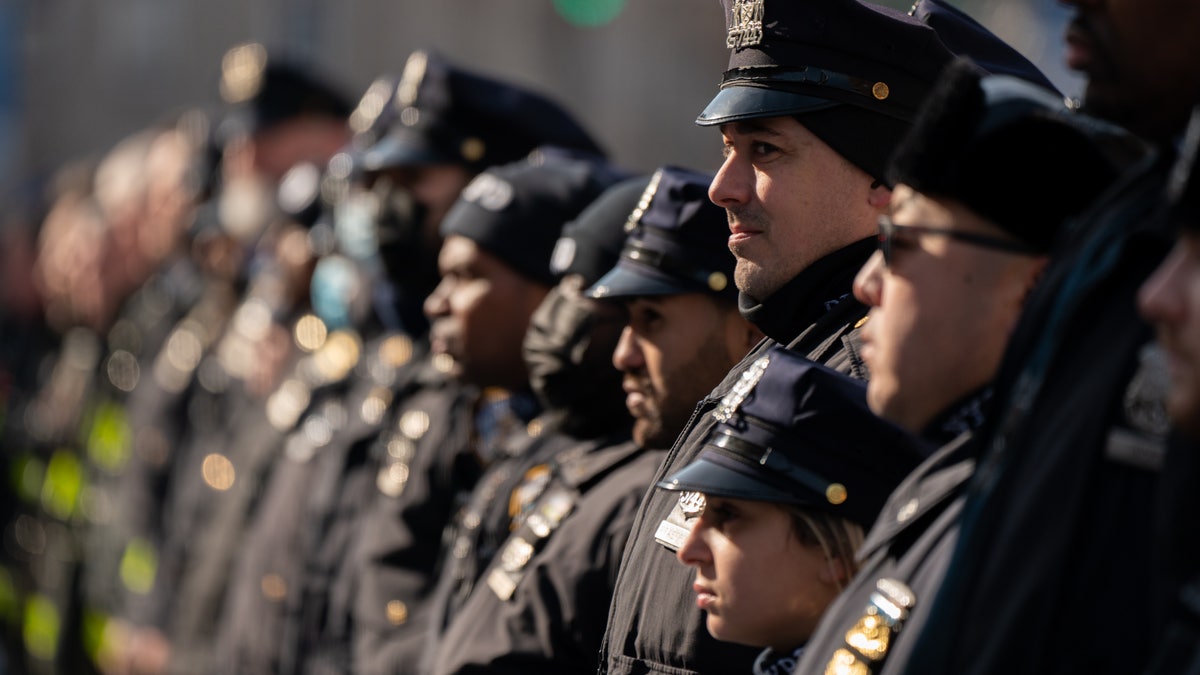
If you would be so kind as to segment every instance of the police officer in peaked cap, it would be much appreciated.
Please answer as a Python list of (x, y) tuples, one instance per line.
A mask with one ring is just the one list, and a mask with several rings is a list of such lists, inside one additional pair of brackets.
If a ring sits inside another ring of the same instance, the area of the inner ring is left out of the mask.
[(863, 383), (779, 347), (758, 358), (743, 374), (743, 382), (718, 404), (719, 421), (696, 460), (659, 482), (657, 487), (683, 494), (692, 528), (678, 551), (679, 561), (696, 570), (693, 589), (706, 613), (706, 627), (714, 638), (767, 649), (756, 660), (755, 673), (790, 672), (824, 610), (858, 570), (857, 550), (892, 488), (924, 457), (924, 447), (901, 428), (879, 418), (867, 406)]
[[(776, 344), (862, 379), (868, 376), (857, 350), (857, 328), (867, 310), (850, 295), (852, 278), (873, 250), (876, 222), (891, 197), (883, 178), (887, 157), (911, 123), (922, 100), (954, 55), (935, 30), (917, 18), (860, 0), (821, 0), (796, 4), (778, 0), (725, 0), (722, 4), (727, 26), (723, 42), (732, 52), (717, 95), (700, 114), (696, 123), (720, 128), (725, 159), (710, 188), (709, 197), (728, 212), (729, 248), (737, 259), (735, 274), (741, 312), (770, 337), (743, 360), (746, 365)], [(734, 672), (748, 670), (755, 654), (714, 640), (704, 631), (702, 618), (688, 594), (689, 575), (671, 559), (676, 543), (660, 544), (654, 535), (685, 520), (675, 495), (661, 491), (648, 494), (630, 540), (611, 613), (601, 667), (604, 672)], [(693, 417), (662, 468), (659, 478), (693, 460), (715, 422), (710, 415), (717, 402), (735, 386), (744, 367), (731, 370), (725, 380), (696, 406)], [(963, 40), (963, 50), (1001, 42), (982, 29), (975, 41)]]

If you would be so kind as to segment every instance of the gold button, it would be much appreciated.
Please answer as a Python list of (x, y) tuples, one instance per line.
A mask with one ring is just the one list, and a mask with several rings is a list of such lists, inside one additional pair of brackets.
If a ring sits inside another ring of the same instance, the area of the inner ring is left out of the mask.
[(890, 88), (885, 82), (876, 82), (872, 88), (872, 95), (878, 100), (886, 100), (890, 94)]
[(855, 329), (862, 327), (866, 323), (869, 321), (870, 316), (869, 314), (864, 316), (855, 323), (853, 327)]
[(260, 583), (262, 594), (268, 599), (275, 602), (279, 602), (285, 598), (287, 593), (287, 584), (281, 576), (275, 573), (265, 574)]
[(408, 615), (407, 607), (405, 603), (399, 600), (392, 600), (387, 603), (386, 610), (387, 618), (390, 623), (394, 625), (402, 625), (407, 621)]
[(844, 485), (837, 483), (833, 483), (826, 488), (826, 498), (830, 504), (838, 505), (844, 503), (847, 498), (847, 491)]

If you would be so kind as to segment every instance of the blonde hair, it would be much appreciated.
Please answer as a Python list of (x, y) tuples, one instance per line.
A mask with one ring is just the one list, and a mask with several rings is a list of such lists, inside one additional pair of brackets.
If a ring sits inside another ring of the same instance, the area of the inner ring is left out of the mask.
[(828, 560), (837, 560), (843, 565), (846, 573), (845, 579), (852, 578), (857, 572), (859, 567), (856, 554), (864, 542), (865, 532), (861, 525), (848, 519), (794, 505), (782, 505), (792, 518), (792, 531), (803, 546), (820, 548)]

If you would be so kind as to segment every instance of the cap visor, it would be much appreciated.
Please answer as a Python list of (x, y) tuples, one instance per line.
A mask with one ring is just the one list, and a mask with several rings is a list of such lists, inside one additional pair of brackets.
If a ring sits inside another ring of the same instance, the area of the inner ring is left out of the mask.
[(587, 290), (584, 294), (590, 298), (603, 300), (637, 296), (671, 295), (698, 291), (688, 285), (645, 266), (627, 263), (622, 260)]
[(755, 469), (749, 465), (732, 458), (712, 452), (705, 452), (694, 461), (657, 484), (659, 488), (675, 491), (698, 491), (710, 496), (785, 503), (795, 503), (800, 501), (799, 496), (779, 488), (754, 476)]
[(833, 107), (841, 104), (837, 101), (790, 92), (753, 86), (730, 86), (721, 89), (704, 110), (697, 118), (695, 124), (702, 126), (710, 126), (748, 119), (800, 114)]
[(413, 133), (388, 134), (372, 146), (362, 152), (358, 165), (363, 171), (377, 171), (408, 166), (459, 162), (459, 159), (437, 149), (419, 134)]

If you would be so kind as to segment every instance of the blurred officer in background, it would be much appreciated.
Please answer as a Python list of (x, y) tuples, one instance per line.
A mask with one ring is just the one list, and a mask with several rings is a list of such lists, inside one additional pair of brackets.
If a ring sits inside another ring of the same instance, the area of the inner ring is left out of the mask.
[[(1200, 33), (1200, 6), (1176, 2), (1069, 1), (1076, 14), (1067, 31), (1067, 65), (1088, 76), (1082, 110), (1124, 126), (1161, 149), (1132, 169), (1069, 229), (1016, 326), (995, 385), (994, 413), (978, 433), (980, 465), (969, 487), (957, 543), (924, 629), (918, 634), (907, 672), (927, 674), (988, 672), (1136, 672), (1145, 667), (1151, 646), (1161, 633), (1155, 614), (1156, 584), (1178, 582), (1159, 574), (1153, 558), (1162, 544), (1173, 545), (1179, 534), (1156, 538), (1153, 520), (1158, 497), (1191, 499), (1195, 491), (1192, 453), (1163, 453), (1169, 424), (1163, 405), (1168, 385), (1162, 352), (1154, 345), (1152, 329), (1136, 316), (1136, 291), (1173, 245), (1173, 230), (1161, 213), (1163, 187), (1200, 86), (1200, 67), (1191, 51)], [(1102, 621), (1079, 621), (1080, 616), (1105, 617)]]
[[(867, 666), (875, 672), (901, 672), (913, 641), (906, 636), (918, 631), (946, 565), (956, 532), (949, 524), (962, 507), (961, 493), (976, 464), (970, 437), (987, 416), (991, 382), (1025, 300), (1048, 262), (1048, 254), (1067, 220), (1085, 209), (1116, 177), (1116, 168), (1091, 135), (1118, 132), (1070, 112), (1057, 94), (1010, 76), (987, 76), (965, 58), (952, 64), (893, 158), (887, 175), (895, 185), (890, 215), (880, 218), (878, 250), (860, 271), (854, 293), (872, 309), (862, 332), (864, 356), (872, 374), (866, 393), (871, 410), (942, 447), (895, 491), (859, 554), (864, 567), (827, 614), (806, 649), (799, 672), (848, 673)], [(903, 611), (888, 616), (888, 602)]]
[(383, 648), (386, 641), (429, 626), (428, 598), (435, 582), (435, 566), (443, 531), (484, 470), (502, 454), (507, 438), (529, 423), (540, 411), (520, 350), (531, 316), (554, 282), (549, 265), (551, 251), (565, 223), (621, 176), (603, 159), (591, 154), (541, 147), (524, 160), (488, 169), (471, 181), (444, 220), (440, 231), (445, 240), (437, 259), (442, 280), (425, 302), (431, 322), (431, 350), (445, 361), (447, 375), (479, 392), (470, 398), (469, 416), (456, 425), (448, 442), (426, 432), (432, 420), (414, 397), (394, 409), (400, 420), (381, 470), (380, 490), (363, 517), (355, 542), (354, 668), (356, 672), (390, 672), (416, 668), (416, 662)]
[(1170, 363), (1170, 388), (1166, 397), (1166, 407), (1175, 433), (1171, 439), (1175, 466), (1191, 473), (1179, 480), (1189, 488), (1172, 495), (1174, 501), (1165, 501), (1157, 536), (1169, 540), (1162, 571), (1168, 581), (1165, 615), (1168, 622), (1160, 637), (1148, 672), (1156, 675), (1170, 673), (1195, 673), (1200, 662), (1200, 612), (1191, 600), (1200, 589), (1200, 549), (1185, 523), (1193, 518), (1198, 504), (1195, 496), (1197, 444), (1200, 440), (1200, 389), (1197, 378), (1199, 362), (1196, 357), (1200, 336), (1196, 321), (1200, 311), (1196, 238), (1199, 224), (1196, 162), (1200, 145), (1200, 108), (1193, 112), (1179, 159), (1173, 169), (1167, 191), (1170, 220), (1177, 229), (1178, 239), (1171, 252), (1140, 289), (1138, 299), (1140, 313), (1156, 325), (1158, 339)]
[(777, 347), (748, 366), (743, 386), (721, 401), (721, 421), (696, 460), (657, 484), (659, 488), (703, 498), (703, 507), (688, 514), (695, 522), (676, 556), (695, 571), (694, 600), (706, 614), (706, 628), (717, 639), (765, 648), (753, 665), (755, 674), (791, 673), (822, 613), (857, 571), (856, 552), (892, 488), (925, 456), (925, 449), (900, 428), (875, 416), (866, 403), (863, 383)]
[[(711, 185), (710, 198), (729, 213), (729, 248), (738, 260), (735, 276), (741, 311), (770, 338), (746, 357), (743, 367), (775, 343), (860, 378), (868, 376), (857, 347), (857, 329), (867, 310), (851, 296), (851, 280), (872, 251), (876, 223), (891, 196), (882, 179), (887, 157), (910, 124), (920, 102), (952, 55), (936, 32), (920, 20), (858, 0), (834, 0), (791, 4), (768, 0), (727, 0), (723, 5), (727, 22), (726, 44), (733, 52), (719, 92), (696, 122), (721, 128), (725, 161)], [(688, 531), (677, 496), (657, 490), (647, 495), (625, 557), (609, 623), (602, 672), (624, 673), (661, 670), (676, 672), (736, 672), (750, 669), (756, 651), (717, 643), (703, 630), (701, 613), (687, 596), (688, 573), (670, 557)], [(691, 420), (660, 471), (659, 479), (695, 458), (716, 421), (708, 414), (741, 377), (741, 366), (696, 405)], [(1029, 63), (963, 14), (939, 14), (964, 50), (986, 50), (1005, 64), (1037, 74)]]
[[(291, 338), (307, 307), (307, 288), (312, 259), (305, 223), (281, 208), (275, 194), (289, 162), (324, 161), (346, 141), (348, 105), (336, 88), (305, 65), (268, 55), (262, 45), (250, 44), (231, 48), (222, 62), (221, 85), (230, 109), (216, 136), (221, 149), (220, 184), (213, 194), (213, 209), (215, 237), (231, 243), (223, 251), (234, 259), (223, 268), (236, 276), (225, 291), (243, 292), (235, 303), (226, 295), (214, 305), (202, 301), (174, 328), (155, 365), (155, 385), (184, 396), (177, 409), (187, 414), (177, 440), (163, 452), (143, 457), (131, 489), (161, 500), (150, 512), (159, 516), (134, 543), (138, 573), (148, 578), (132, 583), (128, 621), (136, 627), (126, 638), (128, 649), (115, 648), (117, 669), (124, 667), (156, 672), (169, 667), (180, 672), (205, 672), (230, 550), (242, 532), (235, 516), (254, 495), (263, 469), (263, 451), (279, 433), (269, 406), (272, 391), (284, 378), (285, 368), (304, 355)], [(158, 408), (161, 415), (174, 415), (176, 408)], [(190, 337), (186, 351), (180, 340)]]

